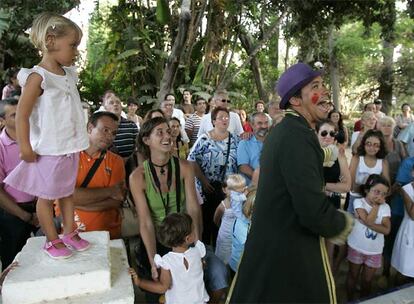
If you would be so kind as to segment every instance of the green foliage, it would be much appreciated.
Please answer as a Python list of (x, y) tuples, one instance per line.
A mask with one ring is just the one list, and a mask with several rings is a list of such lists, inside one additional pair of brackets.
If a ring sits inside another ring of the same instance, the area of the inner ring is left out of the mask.
[(162, 25), (165, 25), (169, 23), (171, 18), (170, 12), (167, 0), (157, 0), (156, 17), (157, 21)]
[[(143, 6), (134, 1), (122, 1), (116, 6), (98, 6), (92, 15), (89, 33), (88, 55), (86, 67), (80, 76), (82, 86), (81, 91), (82, 97), (96, 104), (100, 102), (100, 98), (106, 90), (113, 89), (124, 101), (130, 96), (139, 97), (141, 102), (149, 105), (153, 103), (159, 80), (162, 75), (163, 63), (167, 55), (163, 50), (164, 42), (166, 38), (162, 27), (156, 19), (156, 8)], [(90, 54), (89, 49), (94, 49)]]
[(11, 67), (27, 67), (32, 66), (38, 62), (39, 58), (38, 53), (31, 44), (25, 31), (31, 26), (33, 20), (39, 13), (47, 11), (63, 14), (75, 7), (79, 4), (79, 0), (47, 0), (37, 1), (15, 0), (1, 0), (0, 7), (0, 80), (5, 70)]

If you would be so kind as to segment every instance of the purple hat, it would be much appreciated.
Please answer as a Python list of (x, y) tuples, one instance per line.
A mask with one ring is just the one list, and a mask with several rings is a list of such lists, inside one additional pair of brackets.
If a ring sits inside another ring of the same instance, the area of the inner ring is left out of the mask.
[(315, 78), (323, 74), (323, 70), (313, 70), (308, 64), (302, 63), (297, 63), (286, 70), (281, 76), (278, 81), (277, 86), (277, 91), (281, 99), (279, 107), (282, 109), (286, 109), (287, 106), (290, 99), (297, 91), (301, 89), (309, 83)]

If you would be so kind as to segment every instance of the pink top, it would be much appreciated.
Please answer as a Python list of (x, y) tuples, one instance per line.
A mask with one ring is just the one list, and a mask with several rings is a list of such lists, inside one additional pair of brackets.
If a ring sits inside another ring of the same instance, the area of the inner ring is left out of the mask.
[(3, 181), (10, 173), (20, 162), (19, 154), (19, 150), (17, 142), (9, 137), (4, 128), (0, 135), (0, 182), (4, 190), (18, 203), (28, 202), (33, 201), (35, 197), (26, 193), (17, 190), (13, 188), (8, 185), (3, 183)]
[(0, 99), (5, 99), (11, 97), (11, 93), (17, 89), (13, 86), (14, 85), (8, 84), (3, 88), (2, 93), (2, 98)]

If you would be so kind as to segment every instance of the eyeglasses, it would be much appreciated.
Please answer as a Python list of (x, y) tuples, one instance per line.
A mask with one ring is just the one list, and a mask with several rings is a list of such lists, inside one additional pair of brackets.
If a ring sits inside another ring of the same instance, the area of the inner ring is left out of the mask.
[(227, 99), (221, 99), (221, 102), (226, 103), (231, 103), (231, 100)]
[(216, 120), (226, 121), (224, 120), (229, 120), (229, 116), (218, 116), (217, 115)]
[(388, 192), (383, 192), (377, 189), (371, 189), (370, 192), (371, 192), (375, 195), (379, 195), (383, 197), (386, 197), (388, 194)]
[(323, 137), (326, 137), (329, 133), (329, 136), (333, 138), (334, 137), (336, 136), (336, 132), (335, 131), (331, 131), (328, 133), (329, 132), (325, 130), (323, 131), (319, 134)]
[(366, 141), (365, 146), (368, 147), (380, 148), (380, 143), (378, 143), (367, 142)]

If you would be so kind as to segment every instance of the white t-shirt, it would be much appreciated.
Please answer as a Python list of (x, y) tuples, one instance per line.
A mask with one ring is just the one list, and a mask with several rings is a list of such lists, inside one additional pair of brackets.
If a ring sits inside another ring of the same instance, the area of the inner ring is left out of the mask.
[[(170, 252), (162, 257), (157, 254), (154, 258), (156, 265), (170, 271), (172, 279), (171, 286), (165, 293), (166, 304), (175, 303), (207, 303), (209, 299), (203, 280), (203, 265), (201, 259), (205, 256), (206, 252), (205, 246), (201, 241), (197, 241), (195, 247), (191, 247), (183, 253)], [(187, 261), (188, 269), (185, 266), (184, 259)]]
[[(229, 122), (228, 131), (234, 135), (240, 136), (244, 131), (238, 114), (233, 112), (230, 112), (230, 117)], [(199, 127), (198, 137), (202, 136), (201, 135), (210, 131), (214, 128), (212, 124), (211, 117), (211, 113), (208, 113), (203, 116), (200, 123), (200, 129)]]
[[(384, 239), (384, 235), (373, 230), (369, 228), (356, 219), (355, 224), (348, 238), (348, 245), (354, 249), (364, 254), (370, 255), (379, 254), (383, 253)], [(390, 217), (391, 213), (390, 208), (388, 204), (384, 203), (379, 206), (377, 217), (374, 224), (381, 224), (384, 217)], [(356, 209), (360, 208), (366, 210), (368, 214), (372, 208), (366, 201), (364, 197), (359, 199), (355, 199), (354, 204), (355, 215), (357, 214)]]
[(18, 74), (17, 77), (24, 92), (27, 79), (34, 72), (42, 77), (41, 85), (43, 91), (42, 95), (38, 97), (30, 116), (30, 140), (33, 151), (40, 155), (58, 156), (83, 151), (89, 147), (89, 140), (86, 129), (86, 122), (84, 117), (84, 113), (77, 87), (77, 81), (78, 79), (75, 67), (63, 67), (65, 75), (54, 74), (39, 66), (35, 66), (31, 69), (22, 68)]
[(356, 141), (360, 133), (360, 131), (355, 131), (357, 132), (353, 132), (351, 138), (351, 149), (352, 147)]

